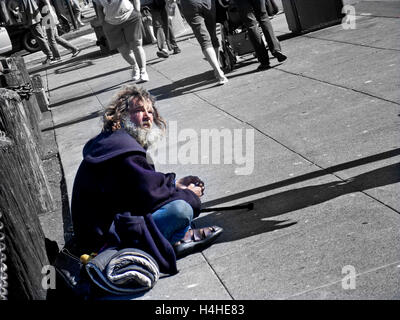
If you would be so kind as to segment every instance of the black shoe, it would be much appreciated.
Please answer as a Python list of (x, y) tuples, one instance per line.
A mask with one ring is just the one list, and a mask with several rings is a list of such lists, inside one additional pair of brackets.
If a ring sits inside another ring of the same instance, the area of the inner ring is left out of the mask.
[(44, 65), (50, 64), (54, 64), (56, 62), (54, 58), (47, 57), (42, 63)]
[(81, 50), (79, 49), (75, 50), (77, 51), (72, 52), (72, 57), (75, 57), (80, 54)]
[(215, 226), (210, 227), (206, 227), (201, 229), (190, 229), (186, 234), (184, 238), (176, 244), (174, 246), (174, 250), (177, 258), (182, 257), (192, 253), (200, 251), (204, 249), (210, 245), (222, 234), (223, 230), (221, 227)]
[(270, 69), (271, 67), (269, 63), (265, 64), (264, 65), (263, 63), (259, 65), (256, 70), (258, 71), (262, 71)]
[(286, 60), (287, 58), (287, 56), (278, 51), (275, 51), (272, 55), (277, 58), (278, 62), (282, 62)]
[(176, 46), (176, 47), (173, 48), (173, 54), (177, 54), (181, 53), (181, 49), (180, 48)]

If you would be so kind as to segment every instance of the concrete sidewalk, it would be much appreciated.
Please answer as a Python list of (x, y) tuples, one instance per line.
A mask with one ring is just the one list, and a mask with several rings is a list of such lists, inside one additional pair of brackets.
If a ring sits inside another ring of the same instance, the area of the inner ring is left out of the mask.
[[(224, 206), (254, 202), (254, 210), (212, 212), (197, 219), (196, 226), (215, 224), (223, 227), (226, 231), (212, 247), (178, 261), (179, 274), (161, 279), (152, 290), (137, 299), (400, 299), (400, 215), (399, 193), (400, 171), (399, 93), (400, 37), (400, 4), (393, 1), (351, 1), (356, 7), (356, 30), (345, 30), (339, 25), (282, 41), (283, 52), (290, 58), (283, 65), (272, 59), (273, 68), (263, 72), (255, 72), (258, 62), (249, 54), (228, 76), (230, 83), (217, 87), (210, 67), (203, 58), (197, 42), (192, 38), (180, 41), (181, 53), (164, 60), (156, 57), (154, 46), (145, 46), (150, 82), (143, 84), (157, 98), (159, 110), (172, 128), (176, 128), (182, 139), (178, 142), (173, 139), (173, 130), (167, 137), (168, 147), (159, 154), (173, 155), (175, 149), (187, 156), (189, 136), (199, 145), (198, 163), (182, 164), (169, 157), (167, 163), (158, 164), (157, 169), (163, 172), (174, 171), (179, 176), (197, 174), (207, 183), (203, 206)], [(97, 47), (89, 45), (77, 59), (40, 71), (36, 60), (25, 57), (28, 67), (42, 75), (49, 90), (53, 124), (69, 196), (85, 142), (100, 131), (100, 113), (121, 86), (130, 83), (130, 69), (119, 55), (99, 56)], [(232, 133), (237, 132), (241, 140), (233, 140), (233, 150), (254, 155), (248, 162), (224, 164), (222, 156), (214, 165), (208, 155), (200, 152), (201, 142), (197, 140), (204, 129), (215, 129)], [(346, 280), (353, 270), (357, 276), (354, 288), (346, 289)], [(88, 43), (91, 35), (72, 40), (77, 43)], [(249, 175), (238, 175), (245, 167), (251, 171)]]

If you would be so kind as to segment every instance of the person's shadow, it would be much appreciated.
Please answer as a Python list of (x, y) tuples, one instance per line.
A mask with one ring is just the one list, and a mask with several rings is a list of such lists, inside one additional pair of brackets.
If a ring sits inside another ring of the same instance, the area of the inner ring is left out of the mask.
[(214, 86), (218, 85), (212, 71), (205, 71), (205, 72), (197, 74), (184, 78), (180, 79), (169, 84), (152, 89), (149, 90), (150, 92), (156, 99), (158, 101), (175, 97), (190, 93), (196, 92), (207, 89)]
[(279, 229), (289, 227), (297, 223), (296, 221), (282, 220), (271, 220), (270, 218), (304, 208), (316, 205), (347, 194), (362, 191), (400, 182), (400, 163), (390, 165), (358, 175), (345, 181), (332, 182), (293, 189), (275, 194), (258, 200), (254, 202), (254, 209), (250, 211), (246, 210), (216, 211), (204, 216), (201, 216), (193, 221), (196, 228), (214, 225), (221, 226), (225, 231), (216, 242), (227, 242), (241, 239), (258, 234), (269, 232)]

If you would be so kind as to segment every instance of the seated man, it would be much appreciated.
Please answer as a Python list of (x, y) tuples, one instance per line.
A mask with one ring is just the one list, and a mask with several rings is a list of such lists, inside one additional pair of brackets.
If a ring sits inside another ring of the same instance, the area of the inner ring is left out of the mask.
[(183, 256), (208, 245), (221, 234), (223, 228), (213, 227), (191, 230), (191, 221), (200, 214), (201, 198), (204, 191), (204, 184), (198, 177), (190, 176), (175, 181), (175, 174), (157, 172), (147, 157), (147, 150), (165, 130), (166, 124), (156, 108), (154, 98), (145, 90), (130, 85), (119, 92), (105, 111), (103, 119), (103, 131), (85, 144), (83, 151), (83, 159), (75, 178), (71, 205), (75, 240), (82, 253), (98, 252), (107, 244), (113, 223), (120, 214), (128, 212), (134, 216), (149, 216), (164, 239), (152, 242), (158, 245), (172, 245), (177, 256)]

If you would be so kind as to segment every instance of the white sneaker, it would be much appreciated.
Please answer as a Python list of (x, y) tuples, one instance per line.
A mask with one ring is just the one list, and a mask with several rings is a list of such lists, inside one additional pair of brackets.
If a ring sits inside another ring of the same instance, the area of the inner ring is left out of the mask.
[(143, 82), (147, 82), (149, 81), (149, 77), (147, 72), (146, 71), (142, 71), (140, 74), (140, 80), (138, 81)]
[(134, 81), (138, 81), (140, 78), (140, 72), (139, 68), (132, 68), (132, 80)]

